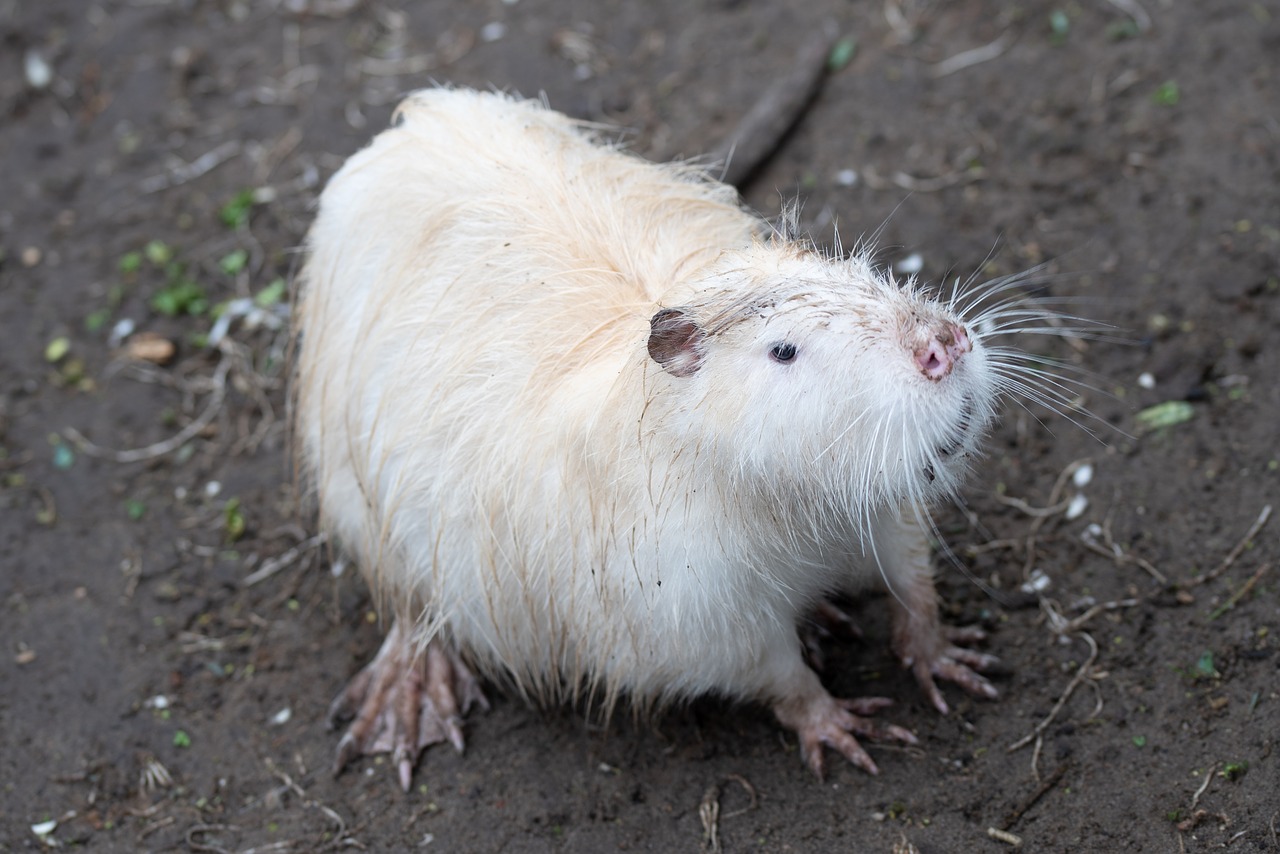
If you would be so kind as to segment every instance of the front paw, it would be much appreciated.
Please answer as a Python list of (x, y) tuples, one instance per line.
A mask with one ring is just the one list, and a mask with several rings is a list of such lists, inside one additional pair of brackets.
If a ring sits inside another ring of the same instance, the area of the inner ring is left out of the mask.
[(773, 709), (780, 722), (797, 732), (800, 740), (802, 758), (820, 781), (824, 775), (824, 746), (833, 748), (853, 764), (872, 774), (878, 774), (878, 767), (855, 738), (854, 734), (878, 741), (895, 741), (910, 745), (918, 743), (916, 737), (908, 730), (902, 727), (873, 720), (870, 716), (892, 704), (891, 700), (877, 697), (837, 699), (823, 691), (809, 699), (794, 699), (776, 703)]
[(956, 684), (971, 695), (991, 699), (998, 697), (999, 692), (981, 672), (993, 669), (1000, 663), (998, 658), (956, 645), (975, 643), (985, 639), (986, 633), (974, 627), (960, 628), (938, 626), (936, 630), (919, 632), (895, 645), (900, 659), (905, 667), (909, 668), (928, 699), (941, 714), (947, 714), (950, 710), (935, 680), (943, 680)]

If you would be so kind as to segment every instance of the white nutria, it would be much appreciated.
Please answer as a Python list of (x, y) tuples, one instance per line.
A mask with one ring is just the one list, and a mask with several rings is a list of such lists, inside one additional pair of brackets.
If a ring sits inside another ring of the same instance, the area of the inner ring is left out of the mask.
[(395, 123), (335, 174), (322, 196), (300, 289), (296, 424), (304, 473), (317, 495), (321, 524), (359, 565), (392, 628), (381, 652), (335, 702), (334, 714), (358, 712), (339, 749), (338, 768), (360, 753), (391, 750), (404, 787), (422, 746), (448, 738), (461, 750), (460, 715), (483, 701), (472, 668), (542, 703), (588, 692), (609, 708), (621, 695), (642, 706), (712, 694), (765, 703), (800, 737), (804, 759), (821, 775), (824, 743), (874, 773), (854, 734), (914, 741), (910, 731), (868, 719), (887, 699), (835, 700), (805, 661), (797, 627), (834, 593), (880, 585), (889, 589), (895, 651), (940, 710), (947, 711), (935, 676), (989, 698), (997, 691), (977, 672), (995, 660), (953, 644), (982, 637), (940, 625), (925, 532), (928, 504), (954, 493), (1003, 391), (1021, 385), (953, 298), (943, 301), (875, 269), (863, 255), (833, 258), (745, 213), (733, 191), (687, 166), (651, 164), (600, 141), (584, 126), (532, 102), (463, 90), (435, 89), (412, 94), (397, 110)]

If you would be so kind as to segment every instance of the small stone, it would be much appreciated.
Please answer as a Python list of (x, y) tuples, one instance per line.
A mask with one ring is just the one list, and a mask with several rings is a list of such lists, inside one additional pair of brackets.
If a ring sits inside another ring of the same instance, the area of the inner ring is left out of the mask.
[(144, 331), (130, 339), (125, 349), (125, 355), (130, 359), (138, 361), (146, 361), (158, 365), (168, 364), (173, 358), (176, 352), (176, 348), (173, 342), (157, 333)]
[(896, 271), (904, 275), (913, 275), (919, 273), (923, 267), (923, 258), (921, 254), (917, 253), (912, 253), (898, 262), (895, 266)]
[(36, 267), (41, 261), (43, 254), (39, 248), (34, 246), (28, 246), (21, 251), (20, 256), (21, 263), (28, 268)]
[(27, 83), (34, 89), (41, 90), (47, 88), (53, 80), (53, 70), (47, 60), (36, 50), (32, 49), (27, 52), (24, 58), (24, 70)]
[(1088, 506), (1088, 500), (1086, 496), (1081, 493), (1077, 493), (1071, 500), (1065, 513), (1066, 520), (1073, 520), (1078, 518), (1084, 513)]

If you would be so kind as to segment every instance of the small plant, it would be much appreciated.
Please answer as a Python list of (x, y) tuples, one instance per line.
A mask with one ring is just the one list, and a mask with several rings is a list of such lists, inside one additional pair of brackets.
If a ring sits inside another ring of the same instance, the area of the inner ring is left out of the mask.
[(232, 229), (238, 229), (248, 224), (251, 211), (255, 201), (255, 192), (251, 189), (243, 189), (235, 194), (220, 210), (219, 216), (224, 225)]
[(149, 303), (152, 308), (165, 316), (174, 317), (182, 315), (198, 316), (205, 313), (210, 305), (203, 289), (193, 281), (184, 277), (179, 277), (154, 294)]
[(246, 529), (246, 521), (242, 511), (240, 499), (231, 497), (224, 506), (224, 528), (228, 542), (235, 542), (243, 535)]
[(1176, 81), (1170, 80), (1161, 84), (1152, 95), (1152, 101), (1159, 106), (1173, 106), (1177, 105), (1180, 99), (1180, 91)]

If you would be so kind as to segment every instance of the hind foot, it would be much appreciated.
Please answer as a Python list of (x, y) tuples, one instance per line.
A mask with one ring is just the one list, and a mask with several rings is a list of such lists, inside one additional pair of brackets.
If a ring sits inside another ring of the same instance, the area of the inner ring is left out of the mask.
[(373, 661), (353, 677), (329, 707), (328, 722), (332, 729), (342, 720), (353, 718), (336, 751), (334, 775), (359, 756), (390, 752), (398, 773), (400, 785), (407, 792), (411, 783), (413, 767), (424, 748), (448, 740), (460, 753), (465, 748), (461, 719), (474, 704), (487, 711), (489, 707), (477, 680), (452, 646), (439, 638), (432, 639), (424, 649), (418, 649), (394, 623)]

